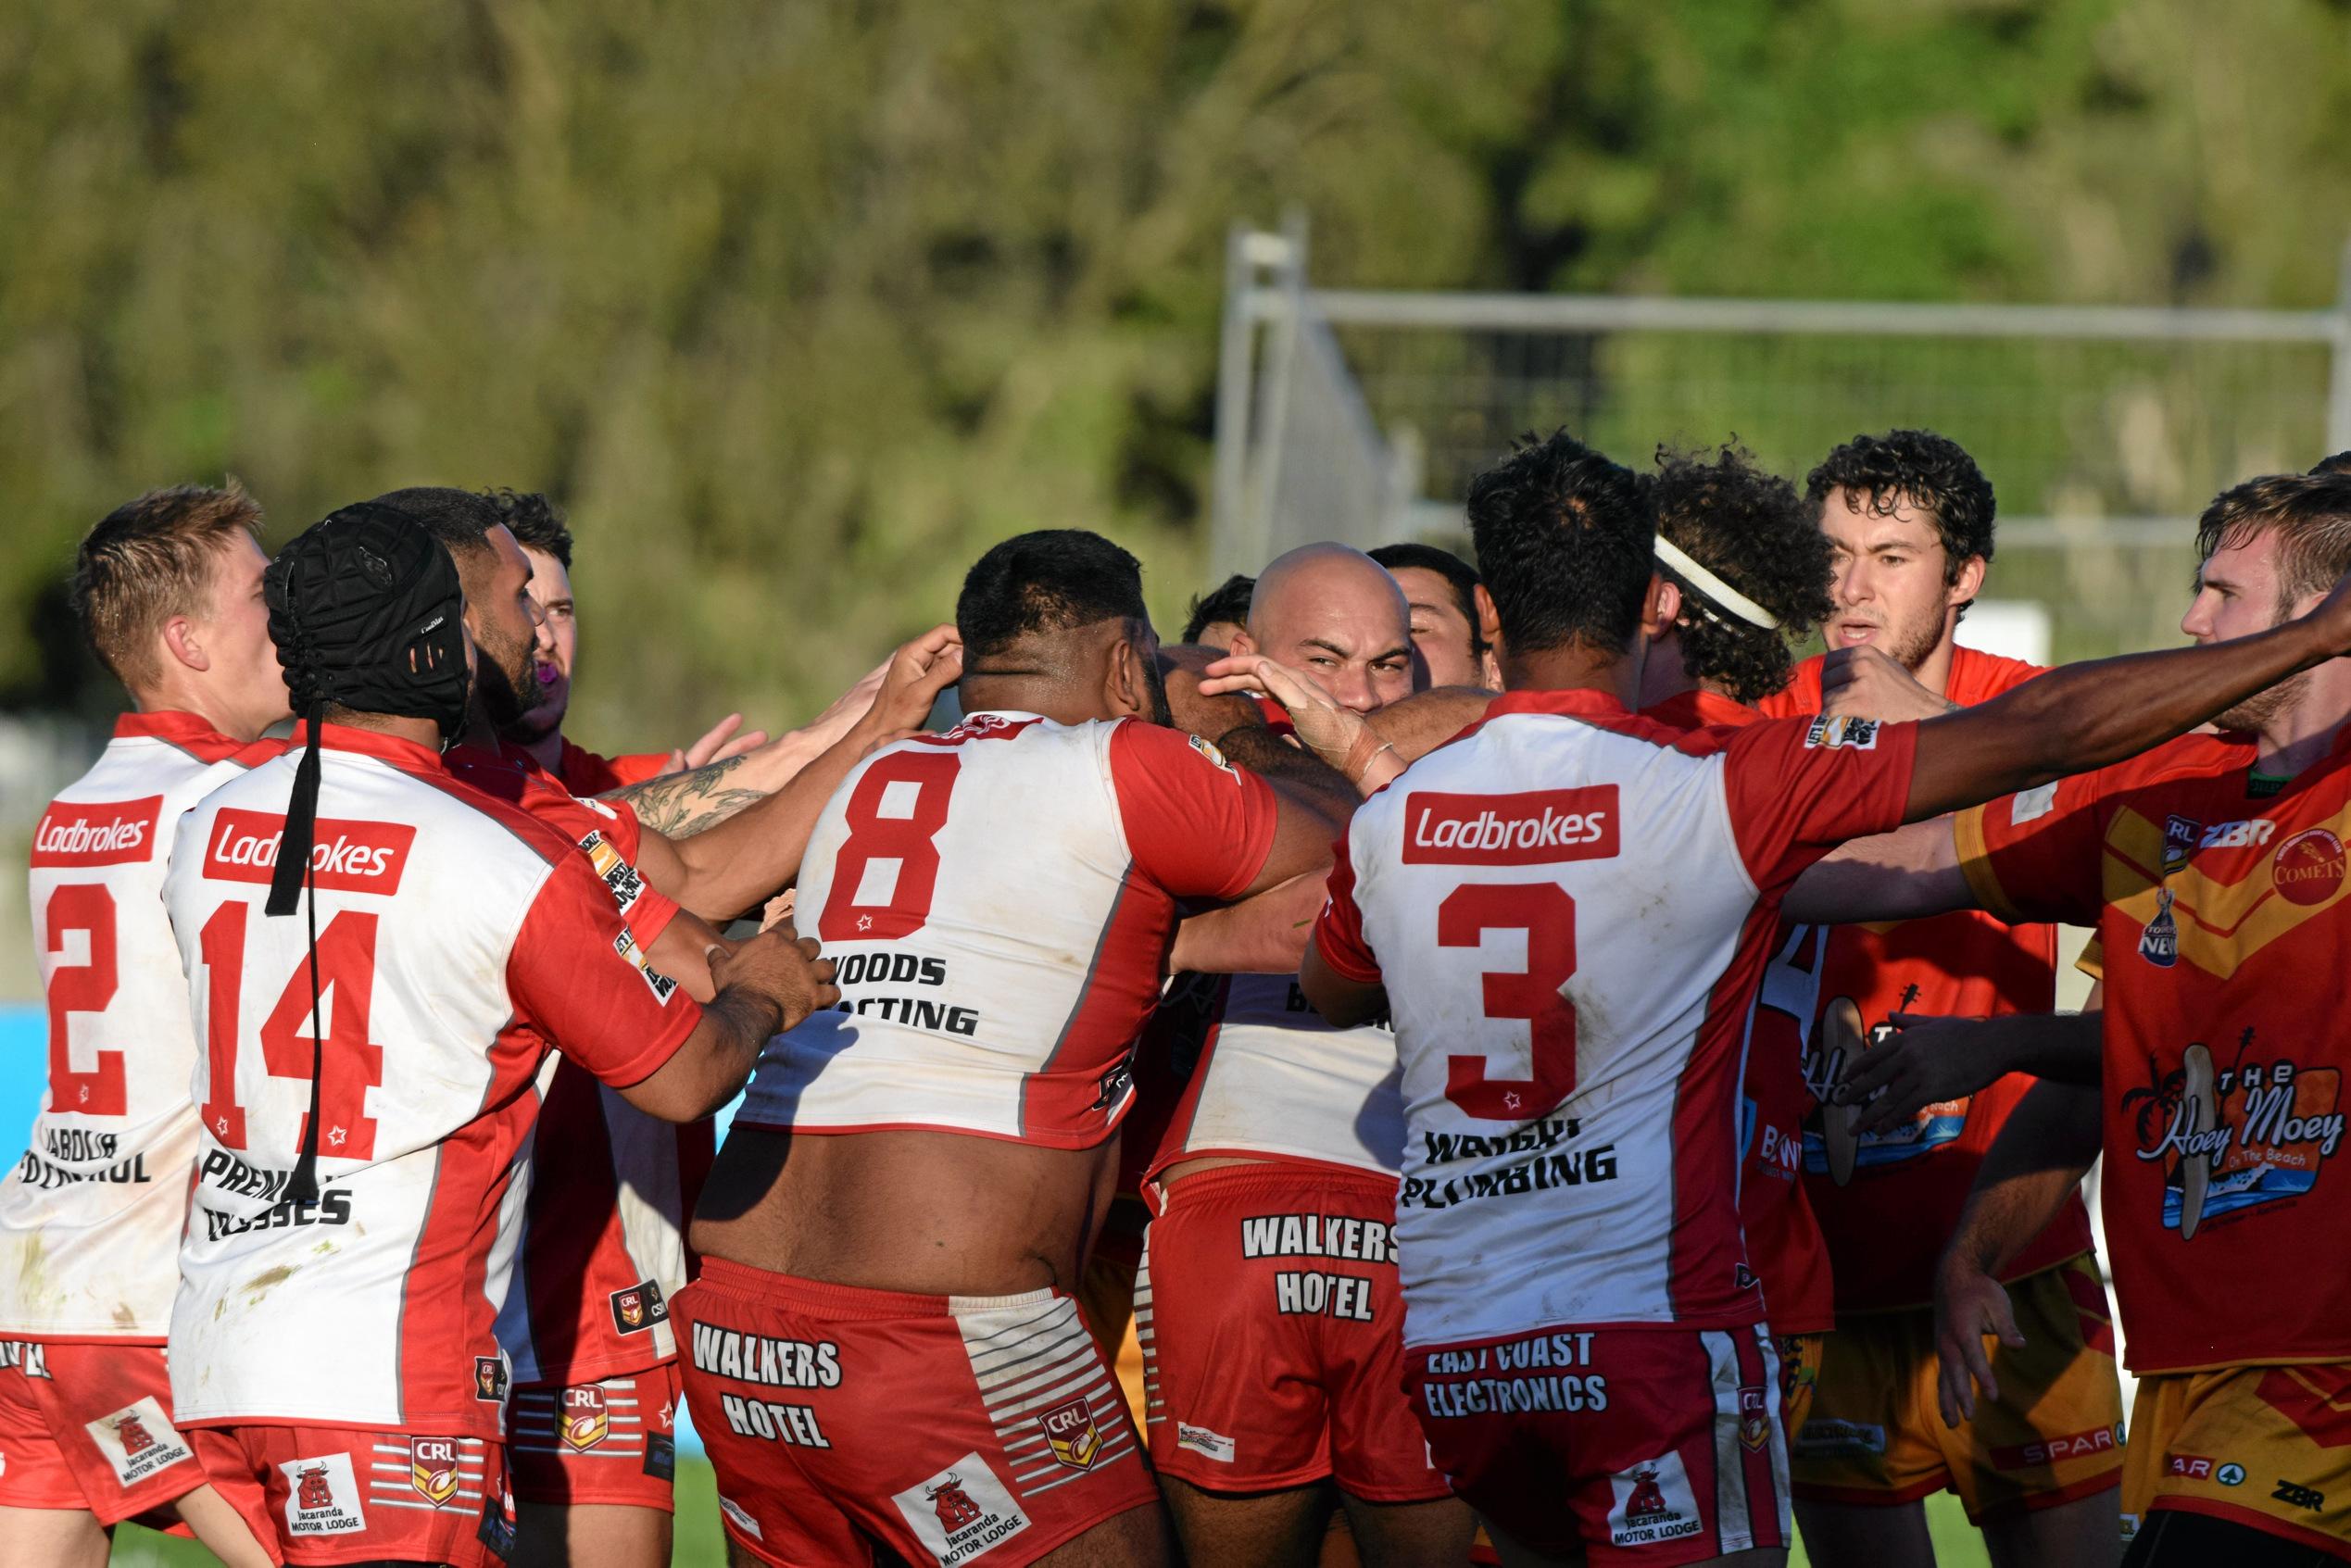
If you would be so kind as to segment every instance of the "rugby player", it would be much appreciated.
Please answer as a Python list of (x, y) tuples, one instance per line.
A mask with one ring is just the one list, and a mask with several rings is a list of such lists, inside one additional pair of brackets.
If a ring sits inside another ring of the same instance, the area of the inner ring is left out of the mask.
[[(577, 1064), (554, 1062), (531, 1146), (531, 1179), (515, 1272), (497, 1329), (513, 1368), (510, 1455), (519, 1520), (517, 1562), (621, 1568), (668, 1562), (672, 1548), (673, 1416), (679, 1392), (667, 1304), (687, 1277), (682, 1225), (711, 1158), (712, 1132), (707, 1118), (678, 1127), (639, 1110)], [(466, 598), (465, 625), (480, 654), (467, 734), (444, 758), (453, 773), (558, 827), (588, 855), (654, 965), (704, 999), (710, 993), (704, 954), (716, 935), (670, 896), (694, 897), (696, 868), (660, 835), (644, 833), (626, 803), (576, 800), (520, 752), (499, 753), (497, 729), (519, 713), (549, 621), (529, 592), (533, 566), (486, 498), (462, 490), (415, 488), (383, 498), (435, 536), (456, 562)], [(881, 698), (836, 748), (773, 796), (709, 832), (735, 847), (705, 859), (737, 869), (765, 859), (764, 880), (788, 876), (823, 798), (864, 749), (921, 721), (955, 663), (950, 657), (925, 663), (921, 642), (900, 652)]]
[(1473, 568), (1450, 552), (1424, 544), (1406, 542), (1371, 550), (1371, 558), (1389, 570), (1405, 593), (1410, 611), (1414, 651), (1423, 688), (1477, 686), (1491, 691), (1501, 690), (1492, 601)]
[[(1934, 1417), (1934, 1264), (1984, 1152), (2032, 1081), (2017, 1073), (1974, 1095), (1922, 1106), (1905, 1122), (1854, 1131), (1847, 1107), (1823, 1110), (1805, 1133), (1805, 1176), (1834, 1268), (1838, 1332), (1824, 1345), (1808, 1424), (1792, 1441), (1792, 1483), (1808, 1550), (1827, 1568), (1933, 1562), (1922, 1499), (1946, 1487), (1957, 1493), (1997, 1562), (2087, 1562), (2112, 1551), (2121, 1409), (2106, 1305), (2085, 1208), (2075, 1200), (2010, 1267), (2021, 1311), (2039, 1327), (2033, 1356), (2013, 1358), (2003, 1393), (1954, 1429)], [(1983, 701), (2039, 674), (2039, 668), (1958, 645), (1955, 632), (1993, 554), (1994, 492), (1959, 445), (1930, 432), (1898, 430), (1836, 447), (1809, 476), (1807, 493), (1835, 555), (1837, 608), (1824, 630), (1831, 648), (1854, 650), (1824, 694), (1825, 655), (1804, 661), (1787, 692), (1760, 705), (1766, 712), (1910, 720)], [(1774, 985), (1815, 996), (1808, 1076), (1818, 1086), (1909, 1019), (2046, 1013), (2055, 1004), (2056, 931), (2045, 923), (2013, 926), (1974, 911), (1925, 922), (1830, 929), (1817, 963), (1779, 972)]]
[(1118, 1125), (1132, 1098), (1129, 1054), (1157, 996), (1180, 901), (1229, 902), (1315, 869), (1354, 796), (1343, 779), (1272, 734), (1251, 702), (1201, 696), (1186, 671), (1163, 684), (1134, 557), (1089, 533), (1047, 530), (998, 545), (968, 574), (956, 610), (965, 651), (959, 726), (883, 748), (860, 764), (826, 808), (802, 872), (796, 919), (841, 965), (843, 1003), (772, 1043), (703, 1195), (690, 1236), (704, 1269), (675, 1308), (689, 1328), (686, 1393), (716, 1468), (730, 1541), (737, 1554), (775, 1564), (868, 1562), (875, 1542), (914, 1561), (1140, 1564), (1164, 1562), (1164, 1521), (1129, 1417), (1070, 1297), (1117, 1168)]
[[(1742, 452), (1727, 447), (1711, 458), (1664, 454), (1650, 484), (1668, 629), (1653, 640), (1642, 668), (1642, 716), (1679, 729), (1747, 725), (1762, 718), (1752, 705), (1785, 688), (1792, 670), (1791, 637), (1805, 635), (1831, 614), (1829, 546), (1809, 509), (1790, 483), (1761, 470)], [(1819, 929), (1797, 926), (1779, 933), (1751, 1014), (1747, 1049), (1750, 1067), (1741, 1108), (1740, 1215), (1752, 1265), (1760, 1279), (1779, 1364), (1782, 1426), (1791, 1440), (1805, 1420), (1824, 1336), (1833, 1325), (1832, 1286), (1826, 1247), (1799, 1176), (1802, 1125), (1809, 1105), (1800, 1071), (1815, 1009)]]
[(1221, 651), (1229, 649), (1233, 636), (1244, 628), (1254, 586), (1253, 579), (1238, 572), (1206, 594), (1193, 596), (1180, 641), (1186, 645), (1204, 646)]
[(2351, 584), (2299, 621), (2225, 646), (2112, 659), (2047, 675), (1984, 706), (1911, 725), (1817, 718), (1684, 734), (1631, 714), (1648, 642), (1666, 625), (1652, 519), (1634, 476), (1562, 434), (1526, 447), (1472, 484), (1468, 515), (1502, 625), (1506, 690), (1479, 727), (1432, 752), (1354, 814), (1301, 986), (1332, 1023), (1351, 1027), (1392, 1008), (1411, 1133), (1398, 1208), (1410, 1389), (1437, 1461), (1513, 1562), (1781, 1562), (1789, 1532), (1772, 1350), (1737, 1222), (1735, 1135), (1745, 1000), (1769, 954), (1774, 909), (1795, 876), (1838, 841), (2131, 755), (2351, 646)]
[(108, 1559), (113, 1525), (125, 1519), (190, 1530), (223, 1562), (247, 1568), (270, 1561), (175, 1424), (164, 1349), (199, 1131), (188, 1087), (197, 1055), (176, 947), (159, 896), (177, 820), (209, 791), (276, 750), (258, 738), (289, 711), (261, 597), (260, 508), (236, 486), (153, 491), (108, 514), (80, 546), (70, 599), (87, 641), (132, 699), (97, 762), (48, 807), (34, 832), (30, 905), (49, 1020), (49, 1089), (27, 1153), (0, 1185), (0, 1561), (55, 1568), (95, 1568)]
[[(1184, 1020), (1189, 1081), (1146, 1173), (1158, 1201), (1136, 1307), (1147, 1374), (1147, 1436), (1188, 1561), (1197, 1565), (1314, 1563), (1337, 1490), (1362, 1560), (1372, 1565), (1463, 1562), (1475, 1524), (1434, 1468), (1402, 1391), (1402, 1313), (1390, 1239), (1404, 1126), (1392, 1035), (1377, 1023), (1334, 1031), (1307, 1008), (1292, 974), (1177, 974), (1164, 1010)], [(1371, 557), (1327, 543), (1289, 551), (1260, 575), (1235, 653), (1264, 652), (1310, 678), (1343, 708), (1368, 714), (1414, 689), (1413, 639), (1403, 591)]]
[[(2286, 678), (2219, 716), (2219, 734), (2186, 735), (2145, 756), (1850, 848), (1795, 895), (1806, 913), (1879, 919), (1975, 905), (2012, 920), (2066, 920), (2093, 926), (2103, 951), (2103, 1065), (2080, 1084), (2042, 1082), (2018, 1108), (1987, 1159), (1940, 1271), (1942, 1400), (1954, 1420), (2005, 1389), (2009, 1360), (2034, 1337), (2001, 1282), (2103, 1149), (2102, 1203), (2130, 1362), (2139, 1377), (2120, 1498), (2132, 1565), (2301, 1563), (2351, 1557), (2351, 1458), (2342, 1413), (2351, 1407), (2351, 1323), (2334, 1160), (2343, 1152), (2338, 1084), (2351, 1058), (2331, 1021), (2345, 1006), (2344, 840), (2351, 812), (2351, 664), (2333, 662)], [(2351, 476), (2263, 477), (2223, 493), (2200, 519), (2198, 588), (2181, 628), (2200, 645), (2228, 647), (2294, 624), (2351, 563)], [(2058, 1074), (2100, 1019), (2041, 1021), (2038, 1060)]]
[(284, 1562), (478, 1563), (513, 1549), (502, 1442), (506, 1369), (492, 1332), (515, 1236), (509, 1168), (537, 1109), (533, 1085), (550, 1045), (667, 1121), (701, 1117), (741, 1085), (765, 1035), (832, 999), (824, 967), (781, 935), (711, 955), (715, 995), (705, 1009), (648, 966), (602, 881), (569, 839), (449, 775), (438, 748), (463, 722), (473, 659), (456, 569), (446, 550), (396, 509), (365, 504), (342, 510), (292, 542), (265, 574), (271, 635), (302, 721), (296, 747), (224, 784), (183, 817), (164, 893), (200, 1034), (194, 1085), (202, 1134), (170, 1342), (176, 1418), (208, 1469), (246, 1480), (245, 1520)]
[(768, 741), (761, 731), (733, 734), (740, 715), (733, 715), (683, 750), (606, 759), (577, 746), (562, 734), (577, 661), (578, 615), (569, 575), (574, 539), (550, 501), (541, 494), (498, 491), (486, 496), (523, 549), (532, 568), (531, 593), (546, 621), (547, 641), (540, 647), (531, 687), (537, 696), (522, 716), (501, 726), (505, 740), (526, 752), (572, 793), (583, 797), (622, 792), (646, 826), (680, 837), (705, 829), (783, 785), (834, 744), (870, 709), (885, 671), (874, 670), (809, 725)]

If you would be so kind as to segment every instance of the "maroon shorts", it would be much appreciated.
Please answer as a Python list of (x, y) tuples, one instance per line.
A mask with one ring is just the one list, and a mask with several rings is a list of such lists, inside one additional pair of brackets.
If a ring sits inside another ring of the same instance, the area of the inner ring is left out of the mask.
[[(170, 1381), (163, 1348), (157, 1345), (0, 1340), (0, 1507), (86, 1511), (106, 1526), (134, 1518), (164, 1528), (171, 1520), (155, 1512), (217, 1478), (208, 1474), (189, 1436), (172, 1425)], [(235, 1489), (233, 1475), (220, 1486), (224, 1495)]]
[(1156, 1504), (1158, 1494), (1125, 1403), (1071, 1297), (1054, 1289), (990, 1298), (918, 1296), (830, 1286), (705, 1258), (699, 1278), (676, 1297), (685, 1393), (714, 1468), (728, 1537), (753, 1557), (780, 1566), (871, 1562), (875, 1540), (913, 1562), (963, 1562), (985, 1553), (987, 1568), (1018, 1568), (1126, 1510)]
[(516, 1524), (501, 1443), (367, 1429), (241, 1424), (195, 1428), (189, 1434), (209, 1472), (244, 1477), (249, 1491), (233, 1500), (258, 1539), (286, 1564), (329, 1564), (391, 1561), (487, 1568), (511, 1556)]
[(1451, 1495), (1403, 1394), (1402, 1316), (1393, 1239), (1395, 1178), (1292, 1162), (1217, 1168), (1176, 1182), (1149, 1232), (1144, 1271), (1137, 1291), (1137, 1323), (1146, 1368), (1146, 1418), (1152, 1460), (1159, 1470), (1206, 1490), (1251, 1492), (1307, 1485), (1329, 1475), (1349, 1494), (1376, 1502), (1425, 1501)]
[(1790, 1543), (1786, 1448), (1779, 1412), (1778, 1374), (1767, 1331), (1754, 1325), (1720, 1331), (1661, 1326), (1544, 1329), (1491, 1340), (1408, 1349), (1411, 1397), (1437, 1461), (1461, 1496), (1498, 1532), (1540, 1553), (1602, 1562), (1668, 1566)]
[(610, 1504), (673, 1512), (674, 1423), (682, 1385), (674, 1361), (638, 1372), (576, 1385), (535, 1385), (516, 1386), (509, 1412), (509, 1448), (514, 1494), (520, 1501), (545, 1505)]

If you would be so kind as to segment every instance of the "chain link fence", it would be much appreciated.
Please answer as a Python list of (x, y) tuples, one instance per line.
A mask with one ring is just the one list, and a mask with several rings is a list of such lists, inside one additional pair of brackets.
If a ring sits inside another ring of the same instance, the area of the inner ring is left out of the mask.
[(2000, 496), (1998, 547), (1986, 597), (2041, 605), (2057, 659), (2172, 644), (2194, 568), (2192, 519), (2219, 489), (2255, 473), (2301, 469), (2351, 444), (2351, 306), (2322, 311), (1917, 305), (1341, 291), (1310, 287), (1303, 224), (1279, 233), (1237, 232), (1231, 243), (1219, 408), (1213, 580), (1316, 538), (1370, 546), (1399, 538), (1459, 539), (1459, 503), (1471, 475), (1503, 453), (1516, 433), (1562, 426), (1636, 466), (1661, 445), (1705, 447), (1735, 437), (1768, 466), (1798, 481), (1829, 448), (1857, 433), (1916, 424), (1948, 433), (1978, 458)]

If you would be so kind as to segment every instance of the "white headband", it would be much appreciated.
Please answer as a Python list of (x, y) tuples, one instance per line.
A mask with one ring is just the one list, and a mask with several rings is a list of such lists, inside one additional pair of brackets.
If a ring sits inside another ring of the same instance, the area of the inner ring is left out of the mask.
[(1704, 596), (1740, 619), (1762, 629), (1779, 630), (1779, 620), (1749, 598), (1738, 593), (1659, 533), (1655, 538), (1655, 557), (1686, 579)]

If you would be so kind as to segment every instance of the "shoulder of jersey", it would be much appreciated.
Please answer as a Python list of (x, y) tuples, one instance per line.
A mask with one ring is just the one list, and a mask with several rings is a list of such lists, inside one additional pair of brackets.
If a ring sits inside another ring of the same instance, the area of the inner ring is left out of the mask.
[(2003, 694), (2047, 671), (2048, 668), (1960, 645), (1955, 650), (1950, 685), (1958, 689), (1951, 696), (1964, 706), (1972, 706)]

